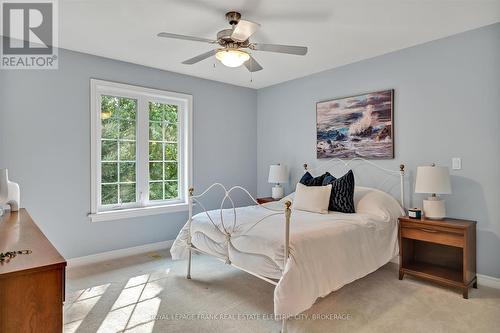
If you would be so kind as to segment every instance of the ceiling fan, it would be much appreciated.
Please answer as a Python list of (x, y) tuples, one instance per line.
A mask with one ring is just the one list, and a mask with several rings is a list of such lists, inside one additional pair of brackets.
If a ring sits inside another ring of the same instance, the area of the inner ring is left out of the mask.
[(186, 60), (181, 63), (191, 65), (215, 55), (216, 59), (222, 62), (225, 66), (232, 67), (237, 67), (244, 65), (251, 72), (261, 71), (264, 68), (244, 49), (299, 55), (305, 55), (307, 52), (307, 47), (299, 46), (253, 43), (248, 40), (259, 28), (260, 24), (250, 21), (242, 20), (240, 12), (232, 11), (226, 13), (226, 18), (231, 26), (231, 28), (222, 30), (217, 33), (217, 38), (213, 40), (205, 38), (182, 35), (164, 32), (159, 33), (157, 36), (161, 37), (203, 42), (213, 44), (219, 44), (222, 48), (215, 49)]

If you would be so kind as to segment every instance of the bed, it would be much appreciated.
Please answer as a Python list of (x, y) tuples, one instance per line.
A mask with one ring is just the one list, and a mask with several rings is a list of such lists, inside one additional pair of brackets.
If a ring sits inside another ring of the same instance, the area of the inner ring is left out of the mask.
[[(318, 297), (323, 297), (349, 283), (365, 276), (389, 262), (398, 253), (397, 218), (404, 213), (404, 165), (397, 171), (381, 168), (369, 161), (355, 159), (384, 171), (390, 176), (398, 175), (400, 179), (400, 202), (387, 192), (371, 187), (356, 187), (354, 194), (356, 213), (348, 214), (333, 212), (318, 214), (293, 209), (293, 193), (278, 202), (235, 208), (230, 193), (239, 189), (251, 196), (246, 190), (238, 186), (227, 190), (220, 184), (215, 184), (196, 197), (191, 190), (189, 220), (180, 232), (171, 249), (172, 259), (188, 259), (188, 279), (190, 276), (192, 251), (201, 252), (218, 258), (229, 264), (275, 285), (274, 298), (274, 311), (276, 316), (283, 319), (283, 331), (286, 331), (286, 318), (296, 315), (311, 307)], [(228, 201), (234, 208), (205, 211), (199, 199), (216, 187), (222, 187), (225, 194), (221, 207)], [(201, 207), (202, 212), (193, 216), (192, 207), (195, 202)], [(353, 160), (347, 162), (334, 160), (349, 168)]]

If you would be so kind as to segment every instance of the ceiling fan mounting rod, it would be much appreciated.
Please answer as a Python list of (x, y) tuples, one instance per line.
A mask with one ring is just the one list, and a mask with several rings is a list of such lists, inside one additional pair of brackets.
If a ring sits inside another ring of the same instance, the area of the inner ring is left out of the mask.
[(237, 24), (241, 18), (241, 14), (239, 12), (233, 11), (231, 11), (226, 13), (226, 19), (228, 20), (229, 24), (233, 26)]

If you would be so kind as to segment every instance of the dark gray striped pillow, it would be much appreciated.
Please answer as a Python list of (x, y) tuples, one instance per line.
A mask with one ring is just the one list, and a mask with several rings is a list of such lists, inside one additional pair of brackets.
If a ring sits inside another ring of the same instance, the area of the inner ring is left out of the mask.
[(329, 174), (325, 176), (322, 182), (323, 186), (330, 184), (332, 185), (332, 188), (330, 197), (329, 210), (332, 211), (336, 211), (346, 213), (355, 213), (354, 200), (354, 190), (355, 184), (354, 175), (351, 169), (343, 177), (337, 178)]

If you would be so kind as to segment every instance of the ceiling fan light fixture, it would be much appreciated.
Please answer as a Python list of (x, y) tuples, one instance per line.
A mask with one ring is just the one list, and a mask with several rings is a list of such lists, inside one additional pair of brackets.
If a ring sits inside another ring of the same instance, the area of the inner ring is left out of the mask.
[(242, 64), (250, 59), (250, 55), (247, 53), (237, 49), (231, 48), (224, 48), (226, 49), (221, 49), (217, 51), (216, 55), (216, 59), (220, 61), (223, 64), (228, 67), (238, 67), (242, 65)]

